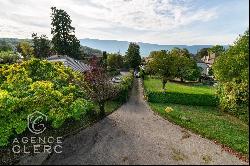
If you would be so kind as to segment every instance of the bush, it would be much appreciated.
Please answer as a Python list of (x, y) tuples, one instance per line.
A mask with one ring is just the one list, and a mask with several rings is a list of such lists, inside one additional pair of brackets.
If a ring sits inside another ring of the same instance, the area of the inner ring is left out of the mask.
[(0, 64), (11, 64), (16, 62), (19, 58), (17, 54), (12, 51), (0, 51)]
[(216, 106), (218, 102), (218, 98), (217, 100), (216, 96), (207, 94), (190, 94), (184, 93), (170, 92), (154, 91), (146, 90), (146, 95), (148, 99), (149, 102), (158, 103), (170, 103), (186, 105), (208, 106)]
[(246, 122), (249, 123), (249, 119), (248, 102), (249, 97), (248, 88), (248, 83), (246, 82), (239, 83), (231, 81), (232, 82), (222, 83), (224, 84), (219, 84), (218, 88), (217, 93), (220, 98), (220, 106), (221, 110), (228, 112), (228, 113), (233, 115)]
[(93, 109), (93, 103), (85, 99), (85, 92), (81, 90), (82, 89), (73, 82), (83, 80), (82, 75), (72, 71), (72, 69), (64, 67), (63, 63), (51, 63), (47, 61), (42, 61), (35, 59), (33, 59), (20, 64), (6, 65), (0, 68), (0, 146), (4, 146), (8, 144), (10, 139), (14, 137), (15, 135), (23, 133), (28, 127), (27, 120), (28, 115), (34, 112), (38, 111), (44, 114), (48, 117), (48, 124), (52, 125), (52, 127), (57, 128), (63, 124), (65, 120), (70, 118), (78, 120), (80, 117), (85, 115)]
[(229, 47), (229, 49), (217, 58), (213, 67), (213, 71), (216, 79), (218, 80), (219, 84), (217, 93), (220, 99), (220, 108), (224, 111), (234, 115), (239, 118), (249, 123), (248, 106), (249, 108), (249, 86), (248, 88), (249, 82), (249, 30), (248, 30), (234, 42), (234, 45)]
[(122, 82), (117, 85), (117, 87), (119, 90), (118, 96), (115, 99), (116, 101), (123, 102), (127, 101), (129, 96), (129, 91), (132, 87), (133, 83), (133, 79), (134, 79), (133, 75), (130, 71), (129, 75), (128, 75), (124, 77), (123, 78)]

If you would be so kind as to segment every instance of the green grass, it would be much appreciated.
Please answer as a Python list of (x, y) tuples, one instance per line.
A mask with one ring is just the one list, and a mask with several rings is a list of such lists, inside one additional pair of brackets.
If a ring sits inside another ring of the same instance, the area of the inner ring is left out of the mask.
[[(218, 141), (218, 142), (231, 148), (234, 150), (239, 152), (248, 157), (249, 153), (249, 148), (248, 150), (249, 142), (249, 138), (248, 125), (236, 118), (232, 116), (225, 114), (219, 112), (216, 107), (202, 106), (190, 106), (173, 104), (155, 103), (150, 103), (151, 108), (165, 118), (174, 123), (186, 128), (207, 138)], [(173, 108), (173, 111), (168, 113), (164, 111), (167, 106)]]
[(190, 84), (190, 83), (182, 84), (174, 82), (168, 82), (166, 86), (167, 90), (164, 91), (162, 88), (162, 84), (160, 79), (157, 79), (149, 78), (145, 80), (144, 81), (145, 93), (148, 98), (149, 103), (150, 102), (161, 103), (172, 103), (185, 105), (189, 105), (210, 106), (216, 106), (218, 103), (218, 99), (216, 95), (215, 94), (215, 88), (210, 86), (206, 86), (195, 83)]
[[(215, 88), (210, 86), (201, 85), (197, 84), (198, 85), (194, 86), (196, 84), (185, 84), (187, 85), (172, 82), (168, 82), (166, 85), (167, 90), (165, 91), (168, 92), (176, 92), (190, 94), (205, 94), (214, 95), (215, 93)], [(162, 87), (162, 83), (160, 79), (155, 79), (149, 78), (145, 80), (144, 81), (144, 85), (146, 89), (149, 89), (153, 91), (161, 92), (163, 91)]]

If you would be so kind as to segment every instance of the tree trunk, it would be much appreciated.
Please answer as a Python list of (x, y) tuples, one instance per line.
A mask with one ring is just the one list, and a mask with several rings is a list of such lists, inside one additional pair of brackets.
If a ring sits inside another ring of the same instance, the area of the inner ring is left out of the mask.
[(184, 80), (181, 76), (180, 80), (181, 78), (181, 82), (184, 82)]
[(167, 80), (163, 78), (162, 81), (163, 88), (162, 86), (163, 90), (166, 90), (166, 86)]
[(104, 102), (100, 102), (99, 105), (100, 112), (100, 116), (103, 117), (105, 116), (105, 106), (104, 108), (105, 104)]

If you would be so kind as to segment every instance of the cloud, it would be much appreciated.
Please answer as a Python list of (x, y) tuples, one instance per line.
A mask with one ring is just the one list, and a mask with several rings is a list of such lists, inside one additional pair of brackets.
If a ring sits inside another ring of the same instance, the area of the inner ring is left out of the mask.
[[(129, 40), (130, 41), (137, 40), (149, 42), (152, 41), (164, 43), (173, 42), (171, 34), (177, 34), (184, 31), (189, 35), (192, 35), (190, 26), (197, 24), (204, 24), (204, 29), (206, 29), (205, 25), (219, 18), (220, 8), (216, 4), (208, 6), (201, 5), (199, 0), (116, 0), (38, 0), (40, 1), (34, 0), (0, 0), (1, 11), (0, 12), (0, 37), (31, 37), (31, 33), (34, 32), (43, 33), (50, 36), (50, 15), (52, 6), (66, 10), (71, 17), (73, 26), (76, 26), (76, 33), (78, 38), (83, 38), (87, 37), (107, 39)], [(170, 38), (164, 38), (164, 36), (168, 36)], [(207, 42), (209, 42), (209, 38), (207, 38)], [(176, 42), (181, 40), (179, 38)], [(202, 39), (204, 42), (206, 39)]]

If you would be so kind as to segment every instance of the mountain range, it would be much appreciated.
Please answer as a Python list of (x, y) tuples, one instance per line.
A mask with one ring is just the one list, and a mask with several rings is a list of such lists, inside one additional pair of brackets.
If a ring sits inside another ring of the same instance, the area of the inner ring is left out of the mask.
[[(93, 39), (86, 38), (84, 39), (80, 39), (80, 41), (81, 45), (86, 46), (104, 51), (111, 53), (119, 52), (124, 55), (128, 48), (129, 44), (129, 42), (127, 41), (107, 40)], [(144, 57), (149, 55), (151, 51), (162, 50), (170, 50), (175, 47), (183, 48), (187, 48), (188, 49), (190, 53), (195, 54), (202, 48), (209, 48), (213, 46), (213, 45), (169, 45), (164, 45), (154, 44), (139, 42), (140, 50), (141, 55), (144, 56)]]

